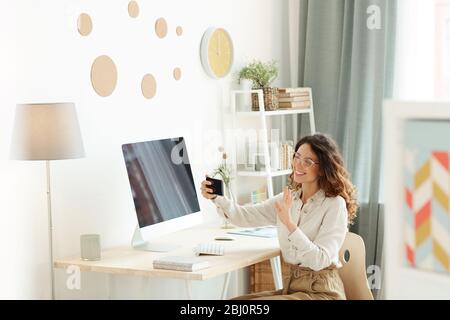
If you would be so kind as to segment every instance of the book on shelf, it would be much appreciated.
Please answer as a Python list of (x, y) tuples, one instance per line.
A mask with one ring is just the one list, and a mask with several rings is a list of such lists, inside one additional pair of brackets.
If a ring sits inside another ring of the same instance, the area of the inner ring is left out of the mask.
[(202, 259), (198, 257), (172, 256), (166, 256), (153, 260), (153, 269), (162, 269), (182, 271), (191, 271), (189, 272), (200, 270), (209, 267), (209, 262)]
[(279, 170), (280, 166), (279, 157), (279, 144), (275, 143), (272, 143), (271, 142), (269, 152), (270, 150), (270, 165), (272, 170), (274, 171)]
[(293, 92), (291, 93), (278, 93), (278, 98), (284, 98), (301, 97), (309, 97), (309, 92)]
[(306, 101), (310, 101), (310, 97), (308, 96), (293, 96), (291, 97), (279, 97), (278, 101), (281, 102), (289, 102)]
[(251, 203), (253, 204), (257, 204), (265, 200), (267, 200), (267, 192), (266, 187), (263, 187), (261, 188), (251, 192)]
[(292, 141), (288, 141), (283, 143), (282, 143), (280, 147), (280, 160), (281, 170), (287, 170), (291, 169), (291, 163), (294, 151), (293, 143)]
[(311, 105), (311, 101), (309, 100), (307, 101), (302, 101), (284, 102), (279, 102), (279, 108), (289, 108), (296, 109), (294, 108), (301, 109), (306, 109), (310, 107)]
[(310, 88), (308, 87), (298, 87), (296, 88), (278, 88), (278, 92), (283, 94), (288, 93), (305, 93), (309, 94)]

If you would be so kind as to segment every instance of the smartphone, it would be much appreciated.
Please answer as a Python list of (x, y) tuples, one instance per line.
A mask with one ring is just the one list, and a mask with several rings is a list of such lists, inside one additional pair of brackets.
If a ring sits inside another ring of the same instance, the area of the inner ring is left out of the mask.
[(223, 182), (222, 180), (209, 177), (206, 177), (206, 180), (212, 182), (210, 183), (212, 184), (207, 187), (213, 190), (212, 194), (223, 196)]

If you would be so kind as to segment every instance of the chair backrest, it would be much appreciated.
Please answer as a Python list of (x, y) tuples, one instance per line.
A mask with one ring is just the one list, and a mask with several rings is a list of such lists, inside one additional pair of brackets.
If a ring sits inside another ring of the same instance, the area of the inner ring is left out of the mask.
[(365, 258), (365, 247), (363, 239), (359, 235), (349, 232), (348, 232), (341, 249), (339, 253), (339, 257), (343, 267), (339, 269), (339, 274), (343, 282), (347, 300), (373, 300), (373, 296), (369, 288), (367, 278)]

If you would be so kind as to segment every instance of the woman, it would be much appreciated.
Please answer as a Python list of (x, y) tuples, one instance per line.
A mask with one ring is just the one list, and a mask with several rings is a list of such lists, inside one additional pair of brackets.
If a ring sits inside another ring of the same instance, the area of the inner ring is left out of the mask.
[(290, 277), (282, 290), (262, 292), (238, 297), (234, 299), (345, 299), (345, 291), (337, 269), (342, 266), (339, 260), (339, 252), (347, 232), (347, 226), (355, 217), (357, 208), (356, 191), (349, 179), (336, 143), (328, 136), (321, 134), (303, 137), (296, 145), (292, 165), (293, 171), (289, 178), (289, 187), (285, 187), (282, 193), (257, 205), (240, 206), (224, 197), (211, 194), (212, 190), (208, 187), (209, 181), (203, 180), (201, 190), (204, 197), (213, 201), (219, 213), (236, 225), (247, 226), (277, 225), (279, 242), (284, 261), (290, 265)]

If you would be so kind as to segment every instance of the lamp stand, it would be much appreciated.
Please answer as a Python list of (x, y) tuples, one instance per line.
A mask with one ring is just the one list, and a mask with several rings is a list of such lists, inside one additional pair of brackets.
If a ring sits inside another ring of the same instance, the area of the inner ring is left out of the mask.
[(50, 266), (51, 288), (51, 299), (54, 300), (55, 298), (55, 290), (53, 260), (53, 224), (52, 220), (51, 199), (51, 185), (50, 180), (51, 182), (50, 169), (50, 161), (46, 159), (46, 165), (47, 187), (47, 192), (48, 214), (49, 237), (49, 252), (50, 262), (49, 260)]

